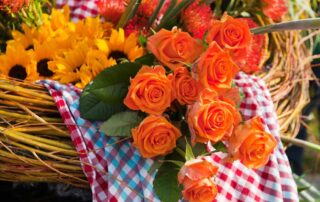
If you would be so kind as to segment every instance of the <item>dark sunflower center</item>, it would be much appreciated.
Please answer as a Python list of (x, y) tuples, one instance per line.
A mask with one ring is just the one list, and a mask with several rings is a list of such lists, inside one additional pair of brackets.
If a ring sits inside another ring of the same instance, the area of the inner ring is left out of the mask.
[(81, 65), (77, 66), (76, 68), (74, 68), (73, 72), (76, 73), (80, 71), (81, 67)]
[(25, 50), (29, 50), (34, 49), (34, 48), (33, 44), (29, 45)]
[(53, 76), (53, 72), (51, 70), (50, 71), (48, 67), (48, 63), (50, 60), (46, 58), (41, 60), (37, 63), (37, 71), (40, 75), (41, 76), (45, 77), (49, 77)]
[(120, 61), (118, 60), (124, 58), (128, 59), (128, 57), (124, 52), (120, 51), (112, 51), (109, 55), (109, 57), (111, 57), (117, 61)]
[(8, 75), (11, 77), (22, 80), (26, 79), (27, 75), (27, 73), (25, 67), (24, 67), (20, 65), (17, 65), (13, 66), (10, 70)]

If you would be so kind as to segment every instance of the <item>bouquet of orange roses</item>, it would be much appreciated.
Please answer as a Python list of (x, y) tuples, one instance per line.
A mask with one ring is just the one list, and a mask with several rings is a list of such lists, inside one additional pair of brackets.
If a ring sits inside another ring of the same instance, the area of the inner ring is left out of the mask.
[[(105, 17), (114, 23), (130, 38), (134, 34), (138, 34), (140, 43), (145, 49), (145, 55), (131, 62), (125, 59), (130, 57), (130, 50), (124, 51), (130, 43), (126, 43), (111, 53), (119, 63), (106, 69), (84, 88), (80, 101), (80, 111), (83, 118), (91, 120), (106, 120), (101, 126), (100, 131), (109, 136), (133, 138), (133, 144), (144, 158), (153, 158), (156, 162), (153, 169), (157, 171), (153, 185), (158, 197), (163, 201), (177, 201), (181, 196), (181, 192), (184, 199), (191, 201), (212, 201), (216, 196), (218, 191), (214, 179), (218, 168), (208, 156), (214, 152), (223, 152), (227, 154), (223, 162), (228, 163), (239, 160), (249, 168), (256, 169), (266, 164), (277, 143), (275, 138), (264, 130), (263, 121), (258, 116), (244, 122), (238, 108), (242, 95), (239, 89), (234, 85), (233, 79), (240, 70), (249, 73), (257, 71), (257, 67), (262, 57), (258, 58), (253, 65), (248, 63), (252, 56), (261, 52), (253, 48), (263, 47), (264, 35), (253, 36), (253, 33), (263, 33), (289, 26), (283, 25), (259, 28), (250, 31), (249, 25), (255, 24), (252, 20), (232, 17), (227, 14), (222, 15), (220, 19), (215, 18), (207, 4), (196, 1), (191, 4), (191, 1), (172, 1), (166, 4), (162, 1), (158, 4), (151, 4), (149, 0), (139, 6), (131, 1), (128, 5), (118, 2), (118, 8), (102, 1), (100, 5)], [(174, 18), (180, 12), (183, 26), (178, 28), (179, 23)], [(118, 18), (110, 18), (112, 11)], [(148, 13), (151, 9), (156, 13)], [(170, 195), (166, 192), (170, 188)], [(198, 11), (204, 11), (199, 15)], [(131, 12), (137, 12), (136, 16)]]

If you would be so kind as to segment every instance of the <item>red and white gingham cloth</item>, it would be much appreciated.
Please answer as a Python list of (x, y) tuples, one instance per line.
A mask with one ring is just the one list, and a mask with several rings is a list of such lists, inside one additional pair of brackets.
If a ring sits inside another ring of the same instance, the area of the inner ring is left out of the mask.
[[(98, 10), (97, 3), (96, 5), (97, 0), (56, 0), (56, 6), (57, 8), (61, 8), (65, 5), (68, 5), (70, 8), (71, 14), (70, 12), (71, 18), (75, 21), (80, 19), (84, 19), (86, 17), (93, 17), (98, 15)], [(112, 1), (114, 0), (109, 0)]]
[[(79, 124), (79, 113), (76, 109), (78, 103), (74, 105), (79, 97), (80, 91), (71, 86), (67, 86), (63, 87), (55, 82), (46, 81), (45, 84), (54, 98), (65, 122), (68, 126), (72, 139), (81, 159), (84, 172), (88, 178), (93, 195), (93, 201), (158, 201), (154, 193), (150, 192), (150, 188), (148, 185), (152, 184), (153, 177), (147, 173), (145, 167), (139, 165), (152, 165), (152, 160), (141, 160), (134, 149), (125, 145), (108, 149), (95, 149), (98, 147), (103, 148), (110, 142), (96, 134), (96, 129), (99, 124), (92, 123), (85, 121)], [(243, 73), (239, 73), (235, 80), (236, 85), (243, 91), (245, 97), (240, 106), (240, 110), (246, 120), (259, 114), (264, 121), (266, 130), (274, 135), (279, 143), (275, 151), (271, 156), (267, 165), (258, 170), (252, 170), (245, 167), (240, 162), (224, 165), (219, 164), (223, 154), (216, 154), (212, 156), (214, 160), (220, 168), (216, 179), (219, 190), (216, 201), (298, 201), (298, 197), (296, 185), (293, 179), (291, 170), (289, 164), (279, 137), (279, 127), (276, 114), (268, 91), (263, 81), (253, 76), (249, 76)], [(93, 16), (97, 15), (97, 7), (93, 0), (56, 0), (58, 8), (67, 3), (71, 8), (71, 13), (73, 21), (87, 16)], [(123, 183), (119, 183), (113, 178), (120, 178)], [(121, 169), (125, 171), (127, 175), (123, 176)], [(137, 166), (133, 164), (139, 162)], [(120, 154), (116, 153), (118, 150)]]

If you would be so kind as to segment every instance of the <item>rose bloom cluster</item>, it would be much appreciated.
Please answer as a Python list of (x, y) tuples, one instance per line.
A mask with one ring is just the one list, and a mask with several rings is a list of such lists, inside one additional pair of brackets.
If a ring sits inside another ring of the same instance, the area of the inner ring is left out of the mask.
[[(148, 38), (147, 48), (158, 60), (162, 65), (152, 66), (143, 66), (135, 77), (131, 79), (128, 93), (124, 101), (125, 105), (132, 110), (139, 110), (149, 115), (138, 126), (132, 130), (133, 142), (143, 157), (150, 158), (170, 153), (176, 146), (176, 140), (182, 136), (181, 131), (166, 118), (166, 113), (170, 108), (175, 99), (180, 105), (186, 105), (187, 110), (185, 115), (191, 134), (191, 144), (200, 143), (206, 144), (210, 142), (214, 144), (222, 140), (228, 149), (228, 159), (239, 160), (249, 168), (258, 168), (266, 164), (277, 143), (274, 137), (264, 130), (262, 118), (257, 117), (242, 123), (242, 117), (237, 107), (240, 100), (239, 90), (231, 86), (236, 74), (240, 71), (239, 62), (245, 58), (247, 50), (252, 38), (248, 25), (245, 21), (225, 15), (220, 21), (216, 20), (212, 23), (206, 38), (208, 44), (207, 48), (198, 40), (192, 37), (188, 33), (175, 28), (171, 31), (163, 29)], [(212, 180), (218, 169), (207, 160), (198, 158), (187, 162), (181, 169), (178, 177), (179, 183), (183, 185), (183, 197), (190, 201), (208, 201), (208, 199), (214, 199), (218, 189)], [(170, 71), (166, 73), (166, 66)]]

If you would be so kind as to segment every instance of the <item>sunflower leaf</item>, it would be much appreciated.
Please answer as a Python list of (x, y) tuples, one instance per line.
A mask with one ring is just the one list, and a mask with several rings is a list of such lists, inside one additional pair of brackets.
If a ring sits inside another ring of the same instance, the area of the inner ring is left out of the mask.
[(124, 63), (122, 64), (118, 64), (112, 67), (106, 69), (101, 72), (90, 84), (86, 86), (82, 93), (80, 100), (80, 111), (81, 117), (90, 120), (102, 121), (106, 120), (116, 113), (123, 111), (125, 108), (123, 101), (127, 93), (130, 82), (130, 78), (135, 76), (135, 75), (139, 70), (142, 64), (138, 63)]
[(138, 112), (126, 111), (115, 114), (102, 124), (99, 131), (104, 133), (108, 136), (125, 137), (130, 137), (131, 135), (131, 129), (134, 128), (139, 125), (139, 123), (142, 121), (142, 117), (139, 116)]

